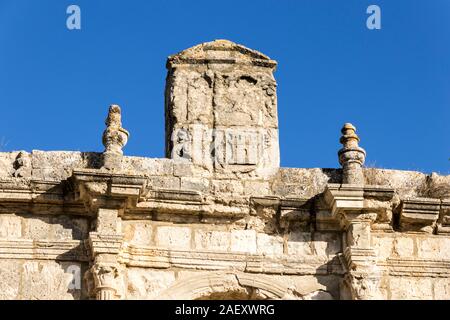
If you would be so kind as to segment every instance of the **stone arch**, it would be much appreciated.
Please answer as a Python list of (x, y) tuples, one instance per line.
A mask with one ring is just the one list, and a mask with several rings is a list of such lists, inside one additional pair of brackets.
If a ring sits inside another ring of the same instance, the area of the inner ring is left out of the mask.
[(193, 300), (228, 292), (236, 293), (251, 289), (253, 298), (258, 299), (285, 299), (290, 297), (289, 290), (287, 285), (270, 277), (258, 274), (254, 274), (227, 272), (223, 272), (217, 273), (215, 272), (208, 274), (203, 273), (178, 280), (174, 285), (162, 292), (158, 299), (183, 300)]

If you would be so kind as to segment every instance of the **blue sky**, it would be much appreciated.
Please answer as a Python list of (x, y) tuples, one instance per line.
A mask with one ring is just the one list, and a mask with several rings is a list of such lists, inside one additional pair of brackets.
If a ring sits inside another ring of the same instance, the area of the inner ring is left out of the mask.
[[(108, 106), (113, 103), (122, 105), (124, 127), (132, 133), (124, 154), (151, 157), (164, 157), (164, 116), (163, 95), (166, 72), (165, 63), (167, 56), (199, 43), (224, 38), (263, 52), (280, 63), (277, 69), (281, 164), (286, 167), (339, 167), (337, 155), (341, 125), (351, 121), (358, 129), (362, 145), (367, 151), (366, 165), (370, 166), (450, 174), (450, 0), (406, 0), (384, 1), (377, 0), (241, 1), (204, 1), (8, 0), (0, 0), (0, 139), (4, 150), (67, 150), (102, 151), (101, 137)], [(71, 31), (66, 28), (66, 9), (71, 3), (81, 7), (82, 29)], [(382, 30), (366, 29), (366, 7), (375, 3), (381, 7)]]

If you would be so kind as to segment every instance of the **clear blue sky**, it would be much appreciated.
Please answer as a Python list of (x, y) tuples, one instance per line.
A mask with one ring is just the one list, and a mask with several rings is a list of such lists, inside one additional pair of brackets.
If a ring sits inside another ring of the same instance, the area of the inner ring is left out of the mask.
[[(101, 137), (108, 105), (114, 103), (122, 105), (124, 126), (132, 134), (124, 152), (128, 155), (164, 157), (164, 118), (163, 95), (166, 72), (165, 67), (166, 57), (198, 43), (225, 38), (262, 52), (279, 62), (277, 73), (281, 158), (282, 167), (339, 167), (336, 154), (339, 148), (340, 128), (345, 121), (357, 126), (361, 141), (368, 154), (366, 164), (370, 166), (450, 174), (450, 0), (382, 0), (236, 1), (183, 1), (29, 0), (0, 0), (0, 142), (7, 143), (3, 150), (65, 150), (102, 151)], [(81, 7), (82, 30), (70, 31), (66, 28), (66, 7), (74, 3)], [(366, 9), (371, 3), (381, 6), (382, 30), (366, 29)]]

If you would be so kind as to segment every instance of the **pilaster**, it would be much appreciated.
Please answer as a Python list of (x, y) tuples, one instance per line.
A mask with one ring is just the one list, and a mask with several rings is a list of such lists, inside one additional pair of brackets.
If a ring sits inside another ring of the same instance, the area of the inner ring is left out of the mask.
[(376, 253), (371, 244), (371, 234), (373, 229), (383, 229), (387, 231), (392, 230), (392, 212), (390, 206), (390, 201), (395, 193), (392, 189), (381, 186), (365, 186), (364, 177), (362, 167), (366, 154), (364, 150), (358, 146), (359, 137), (355, 134), (356, 128), (347, 122), (343, 127), (340, 141), (344, 146), (339, 152), (339, 160), (343, 168), (343, 179), (342, 184), (329, 184), (325, 192), (325, 200), (331, 208), (332, 216), (339, 220), (343, 234), (343, 264), (347, 272), (344, 278), (344, 288), (348, 291), (351, 298), (357, 300), (376, 299), (380, 298), (379, 289), (379, 283), (382, 274), (376, 264)]
[(75, 194), (85, 205), (87, 210), (95, 214), (95, 230), (90, 233), (87, 241), (91, 256), (91, 267), (86, 278), (91, 280), (91, 295), (98, 300), (107, 300), (120, 299), (124, 297), (123, 267), (118, 259), (123, 242), (121, 218), (125, 209), (136, 205), (144, 190), (147, 180), (140, 176), (89, 170), (79, 171), (75, 170), (71, 178)]

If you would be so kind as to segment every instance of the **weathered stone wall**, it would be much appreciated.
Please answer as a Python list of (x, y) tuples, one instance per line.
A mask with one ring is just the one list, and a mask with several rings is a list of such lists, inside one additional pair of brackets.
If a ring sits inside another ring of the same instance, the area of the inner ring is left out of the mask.
[(419, 172), (363, 168), (366, 151), (359, 146), (355, 128), (350, 124), (344, 125), (338, 157), (342, 169), (279, 168), (276, 85), (273, 75), (276, 63), (265, 55), (228, 41), (221, 40), (191, 48), (169, 58), (166, 91), (166, 134), (167, 160), (124, 156), (122, 150), (129, 137), (129, 132), (122, 127), (120, 106), (110, 106), (103, 139), (105, 151), (101, 153), (35, 151), (0, 153), (0, 299), (450, 299), (450, 176), (428, 175)]
[(390, 234), (374, 234), (372, 238), (372, 242), (377, 252), (377, 263), (385, 269), (386, 274), (382, 279), (380, 285), (383, 299), (450, 299), (450, 292), (449, 265), (450, 255), (449, 251), (450, 245), (450, 238), (437, 235), (413, 234), (404, 234), (397, 232)]
[[(145, 177), (150, 187), (147, 196), (154, 198), (154, 203), (148, 203), (148, 209), (136, 208), (120, 218), (123, 237), (121, 260), (126, 267), (122, 281), (123, 299), (150, 299), (168, 296), (177, 298), (171, 287), (179, 286), (191, 279), (192, 298), (212, 297), (261, 298), (231, 276), (230, 288), (198, 288), (199, 293), (195, 295), (196, 283), (205, 277), (228, 277), (232, 274), (264, 275), (296, 298), (340, 299), (351, 298), (341, 291), (345, 270), (341, 262), (343, 249), (341, 227), (324, 203), (322, 196), (329, 183), (337, 183), (342, 177), (339, 169), (308, 169), (282, 168), (269, 179), (218, 179), (193, 165), (166, 159), (153, 159), (134, 157), (123, 157), (123, 172)], [(21, 155), (29, 159), (29, 171), (21, 177), (15, 177), (17, 153), (0, 153), (2, 180), (0, 226), (0, 255), (2, 299), (27, 299), (42, 298), (57, 299), (88, 298), (88, 281), (82, 277), (89, 270), (90, 258), (88, 239), (90, 231), (95, 230), (95, 218), (83, 204), (64, 207), (70, 176), (74, 169), (94, 169), (100, 167), (100, 154), (94, 153), (33, 151)], [(377, 262), (384, 274), (380, 281), (381, 299), (448, 299), (450, 237), (438, 234), (401, 232), (400, 227), (396, 230), (373, 232), (371, 243), (376, 252)], [(364, 175), (369, 184), (388, 184), (394, 188), (395, 194), (388, 204), (394, 212), (400, 208), (401, 199), (428, 197), (433, 185), (447, 183), (448, 177), (396, 170), (364, 169)], [(69, 289), (75, 280), (69, 266), (80, 266), (81, 284), (79, 289)], [(42, 170), (50, 171), (41, 181)], [(170, 190), (181, 190), (178, 195)], [(192, 208), (184, 209), (188, 202)]]

